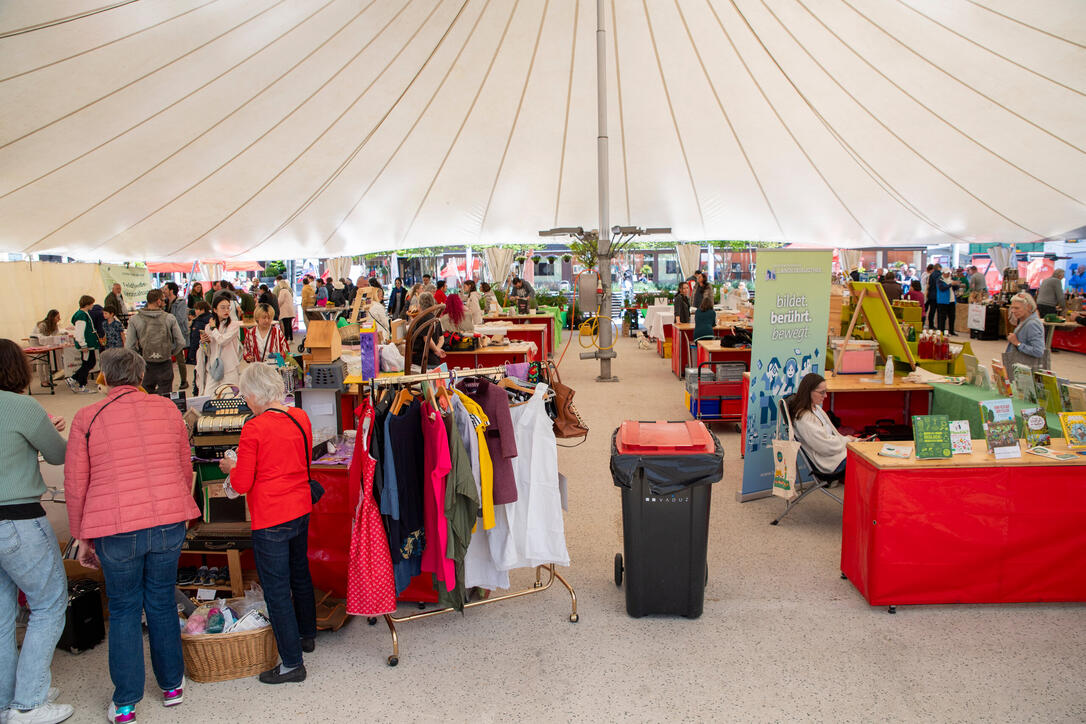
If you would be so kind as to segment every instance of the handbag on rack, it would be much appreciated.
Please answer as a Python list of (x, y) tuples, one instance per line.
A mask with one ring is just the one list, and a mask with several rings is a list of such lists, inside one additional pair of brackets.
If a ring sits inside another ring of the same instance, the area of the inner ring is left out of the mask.
[(556, 415), (553, 420), (553, 428), (556, 438), (573, 438), (586, 436), (589, 430), (573, 404), (574, 390), (562, 383), (556, 366), (553, 362), (547, 362), (547, 369), (549, 380), (549, 385), (555, 393), (555, 403)]

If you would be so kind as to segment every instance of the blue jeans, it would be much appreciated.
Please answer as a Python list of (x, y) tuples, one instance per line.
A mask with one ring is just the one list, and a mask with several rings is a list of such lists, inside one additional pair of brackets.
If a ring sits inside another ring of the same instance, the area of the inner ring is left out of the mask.
[(142, 699), (145, 681), (141, 611), (146, 613), (152, 668), (159, 688), (164, 691), (180, 687), (184, 672), (179, 623), (174, 593), (180, 550), (185, 537), (185, 524), (180, 522), (103, 537), (96, 540), (96, 550), (105, 577), (110, 613), (108, 658), (111, 678), (114, 685), (113, 703), (118, 707), (134, 705)]
[[(64, 627), (68, 595), (66, 578), (56, 537), (48, 520), (45, 516), (33, 519), (0, 521), (0, 710), (11, 707), (27, 710), (44, 704), (51, 682), (50, 666), (54, 651)], [(16, 648), (15, 627), (19, 589), (24, 592), (31, 612), (20, 655)]]
[(276, 526), (252, 531), (254, 558), (282, 663), (286, 667), (296, 667), (302, 664), (301, 638), (313, 638), (316, 634), (315, 597), (307, 557), (307, 545), (309, 514)]

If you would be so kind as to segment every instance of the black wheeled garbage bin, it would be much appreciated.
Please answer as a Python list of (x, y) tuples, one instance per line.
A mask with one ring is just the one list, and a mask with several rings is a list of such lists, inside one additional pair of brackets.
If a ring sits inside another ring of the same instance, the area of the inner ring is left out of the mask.
[(676, 614), (694, 618), (701, 616), (708, 573), (706, 559), (712, 483), (719, 481), (723, 473), (723, 448), (713, 433), (700, 421), (666, 422), (625, 421), (613, 434), (610, 466), (614, 484), (621, 488), (623, 521), (624, 553), (615, 556), (615, 582), (625, 586), (627, 613), (633, 617), (655, 614)]

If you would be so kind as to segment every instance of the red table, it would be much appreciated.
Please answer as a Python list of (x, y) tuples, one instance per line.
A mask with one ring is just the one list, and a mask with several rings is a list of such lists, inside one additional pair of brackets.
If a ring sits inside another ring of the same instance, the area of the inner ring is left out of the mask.
[[(671, 326), (672, 352), (672, 371), (680, 380), (684, 379), (686, 367), (692, 366), (689, 351), (694, 326), (694, 322), (682, 323), (676, 322)], [(733, 335), (733, 325), (718, 325), (714, 327), (714, 336), (721, 338)], [(749, 327), (745, 328), (749, 331)]]
[(541, 361), (547, 358), (548, 351), (547, 344), (549, 325), (543, 324), (509, 324), (505, 336), (509, 339), (515, 341), (531, 342), (535, 344), (537, 351), (530, 356), (530, 361)]
[(556, 321), (554, 316), (546, 313), (523, 314), (508, 314), (484, 315), (484, 323), (495, 322), (508, 322), (514, 324), (542, 324), (546, 327), (545, 331), (544, 344), (541, 348), (542, 355), (551, 355), (554, 351), (556, 332), (554, 328)]
[(1082, 325), (1078, 325), (1075, 327), (1070, 327), (1056, 328), (1053, 332), (1051, 342), (1051, 349), (1066, 350), (1086, 354), (1086, 326)]
[(449, 369), (482, 368), (514, 363), (526, 363), (531, 361), (529, 344), (522, 342), (514, 342), (509, 345), (482, 347), (474, 351), (448, 352), (443, 360), (447, 365)]
[[(847, 457), (841, 563), (841, 570), (871, 605), (912, 604), (1086, 601), (1086, 456), (1070, 462), (1051, 461), (1023, 452), (1023, 458), (997, 461), (987, 452), (984, 440), (973, 440), (973, 453), (944, 460), (895, 459), (876, 455), (883, 443), (850, 443)], [(1062, 439), (1053, 438), (1053, 450), (1065, 450)]]

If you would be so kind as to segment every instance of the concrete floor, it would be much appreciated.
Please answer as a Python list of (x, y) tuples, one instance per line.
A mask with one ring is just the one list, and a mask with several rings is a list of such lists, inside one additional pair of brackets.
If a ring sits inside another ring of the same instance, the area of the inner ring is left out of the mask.
[[(399, 667), (386, 666), (391, 643), (385, 626), (353, 621), (339, 632), (319, 635), (317, 652), (306, 657), (309, 679), (302, 685), (265, 686), (252, 679), (186, 687), (184, 706), (166, 710), (149, 674), (147, 697), (137, 709), (140, 722), (381, 721), (679, 721), (931, 721), (1066, 722), (1086, 720), (1086, 604), (922, 606), (900, 607), (896, 616), (868, 606), (851, 584), (839, 577), (841, 508), (823, 495), (806, 501), (777, 528), (767, 524), (784, 505), (779, 499), (735, 503), (742, 466), (735, 429), (716, 426), (725, 448), (725, 478), (714, 487), (705, 611), (700, 620), (654, 617), (635, 620), (625, 614), (623, 593), (613, 582), (613, 555), (622, 549), (620, 497), (608, 474), (609, 436), (622, 419), (685, 419), (681, 387), (665, 361), (626, 338), (618, 342), (617, 384), (595, 383), (598, 364), (579, 360), (576, 339), (561, 365), (563, 380), (577, 390), (576, 403), (592, 430), (585, 445), (560, 451), (560, 468), (570, 479), (570, 511), (565, 518), (572, 566), (563, 572), (576, 589), (581, 622), (569, 623), (570, 598), (558, 585), (539, 595), (403, 625)], [(72, 721), (101, 721), (112, 691), (105, 644), (77, 657), (58, 651), (53, 662), (54, 683), (78, 710)], [(63, 388), (55, 397), (37, 397), (51, 412), (68, 415), (97, 396), (76, 397)], [(1057, 373), (1086, 380), (1086, 357), (1063, 351), (1052, 356)], [(975, 343), (982, 361), (1000, 353), (1002, 343)], [(61, 506), (48, 506), (61, 536), (68, 531)], [(529, 582), (529, 572), (514, 576), (514, 585)], [(47, 477), (57, 481), (60, 469), (51, 468)]]

